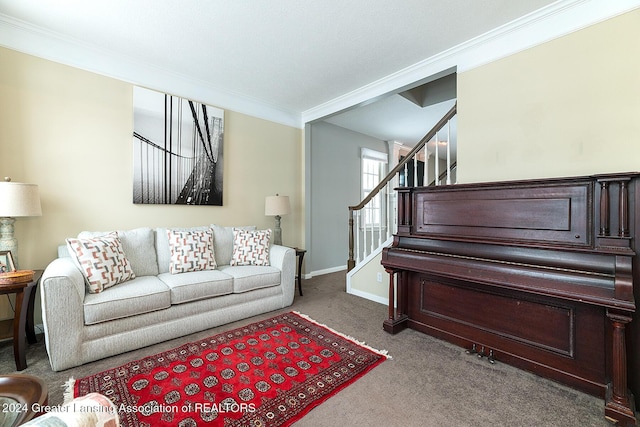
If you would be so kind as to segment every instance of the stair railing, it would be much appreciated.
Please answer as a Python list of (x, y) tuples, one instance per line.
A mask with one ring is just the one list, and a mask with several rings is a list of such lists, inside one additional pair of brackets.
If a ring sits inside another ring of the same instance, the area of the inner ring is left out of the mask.
[[(406, 166), (409, 162), (414, 161), (414, 173), (417, 179), (417, 156), (425, 147), (450, 121), (457, 114), (457, 102), (419, 142), (381, 181), (358, 205), (349, 207), (349, 247), (347, 267), (349, 272), (355, 267), (357, 262), (365, 259), (387, 240), (395, 231), (396, 221), (394, 192), (391, 183), (400, 171), (405, 170), (405, 183), (407, 183), (406, 174)], [(386, 207), (384, 215), (380, 214), (375, 222), (371, 220), (372, 212), (380, 208), (384, 195)], [(444, 176), (449, 177), (452, 168), (450, 163), (449, 154), (447, 152), (447, 169), (441, 177), (436, 168), (436, 174), (440, 181)], [(360, 239), (360, 230), (362, 230), (362, 239)], [(363, 210), (369, 214), (362, 215)], [(358, 238), (356, 238), (356, 229), (358, 233)], [(414, 183), (419, 182), (415, 178)], [(451, 183), (448, 178), (447, 183)]]

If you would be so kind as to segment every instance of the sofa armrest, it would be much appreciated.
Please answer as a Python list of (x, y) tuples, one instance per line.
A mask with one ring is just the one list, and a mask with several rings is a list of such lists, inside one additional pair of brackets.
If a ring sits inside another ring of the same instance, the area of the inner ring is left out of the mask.
[(56, 259), (46, 267), (40, 282), (40, 290), (45, 341), (52, 369), (56, 371), (79, 365), (75, 360), (80, 359), (84, 322), (84, 313), (83, 306), (85, 291), (84, 279), (80, 271), (69, 257)]
[(281, 270), (281, 284), (283, 288), (283, 307), (290, 306), (293, 302), (295, 292), (296, 260), (295, 250), (289, 247), (277, 245), (272, 245), (270, 248), (270, 265)]

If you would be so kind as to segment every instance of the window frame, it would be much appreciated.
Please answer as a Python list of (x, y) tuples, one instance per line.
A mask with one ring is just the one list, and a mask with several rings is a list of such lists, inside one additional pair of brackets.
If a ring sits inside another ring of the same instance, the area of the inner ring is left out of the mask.
[[(388, 160), (389, 156), (386, 153), (363, 147), (361, 149), (360, 172), (360, 191), (362, 200), (377, 186), (386, 175), (388, 167)], [(370, 201), (375, 206), (368, 204), (363, 207), (360, 222), (360, 229), (386, 229), (387, 225), (386, 210), (386, 192), (383, 190)], [(371, 168), (367, 167), (366, 163), (370, 164), (374, 161), (378, 170), (377, 174), (371, 173)], [(365, 185), (368, 181), (371, 185)], [(371, 221), (372, 217), (376, 221)]]

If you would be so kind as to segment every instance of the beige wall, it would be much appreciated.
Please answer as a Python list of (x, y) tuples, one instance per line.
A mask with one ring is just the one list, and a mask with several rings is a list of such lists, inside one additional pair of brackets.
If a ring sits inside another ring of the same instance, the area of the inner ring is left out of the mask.
[[(627, 171), (640, 171), (640, 54), (640, 9), (458, 75), (458, 127), (457, 170), (459, 183), (570, 176)], [(376, 272), (382, 272), (386, 284), (388, 276), (376, 258), (352, 278), (351, 288), (375, 297), (384, 297), (385, 287), (375, 281)]]
[(0, 177), (9, 176), (15, 181), (39, 184), (43, 215), (37, 218), (21, 218), (16, 221), (16, 232), (19, 242), (20, 268), (43, 268), (55, 257), (57, 245), (82, 230), (128, 229), (143, 226), (185, 226), (209, 224), (232, 225), (252, 224), (262, 228), (273, 227), (273, 217), (264, 217), (264, 197), (278, 193), (291, 196), (292, 213), (282, 219), (283, 237), (286, 244), (303, 246), (303, 146), (302, 130), (225, 110), (224, 171), (224, 206), (185, 206), (133, 205), (132, 200), (132, 134), (133, 128), (132, 85), (127, 83), (5, 49), (0, 50)]
[(585, 175), (600, 173), (640, 170), (640, 10), (636, 10), (544, 44), (458, 75), (458, 179), (460, 183), (545, 177)]
[[(389, 275), (384, 269), (381, 264), (382, 254), (380, 253), (375, 256), (365, 265), (361, 267), (359, 271), (352, 273), (350, 280), (350, 292), (378, 302), (384, 302), (388, 301), (389, 289)], [(378, 274), (382, 276), (382, 281), (378, 283)]]

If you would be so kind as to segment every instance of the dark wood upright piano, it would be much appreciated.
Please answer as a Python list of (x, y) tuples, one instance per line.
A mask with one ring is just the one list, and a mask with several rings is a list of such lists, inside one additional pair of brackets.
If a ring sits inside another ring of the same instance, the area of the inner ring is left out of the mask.
[(383, 250), (382, 263), (389, 275), (389, 316), (382, 325), (387, 332), (396, 333), (407, 327), (441, 338), (498, 361), (507, 363), (603, 398), (605, 402), (604, 417), (623, 426), (636, 425), (634, 394), (640, 391), (640, 329), (635, 321), (636, 301), (640, 301), (640, 258), (636, 253), (640, 231), (640, 173), (624, 173), (581, 177), (398, 189), (398, 231), (391, 246)]

